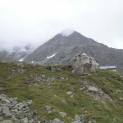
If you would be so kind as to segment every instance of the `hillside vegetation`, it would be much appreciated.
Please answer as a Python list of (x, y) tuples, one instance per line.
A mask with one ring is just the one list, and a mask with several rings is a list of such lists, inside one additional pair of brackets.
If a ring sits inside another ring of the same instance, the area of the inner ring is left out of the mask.
[[(93, 73), (89, 75), (82, 75), (84, 76), (77, 75), (71, 72), (72, 70), (70, 66), (49, 66), (29, 65), (19, 64), (21, 65), (2, 63), (0, 63), (0, 94), (5, 94), (11, 97), (17, 97), (19, 101), (26, 100), (32, 100), (32, 106), (31, 108), (37, 111), (38, 115), (43, 122), (43, 118), (48, 121), (57, 118), (66, 123), (104, 123), (123, 123), (123, 77), (117, 73), (108, 71), (98, 71), (97, 73)], [(82, 117), (83, 121), (81, 122), (72, 121), (78, 116)]]

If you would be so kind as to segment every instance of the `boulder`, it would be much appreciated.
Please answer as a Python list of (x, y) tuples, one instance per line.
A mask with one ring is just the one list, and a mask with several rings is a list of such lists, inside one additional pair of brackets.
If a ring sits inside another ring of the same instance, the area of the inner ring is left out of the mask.
[(63, 123), (65, 122), (61, 120), (57, 118), (56, 118), (50, 123)]
[(65, 112), (59, 112), (59, 115), (63, 118), (67, 116), (67, 113)]
[(97, 70), (99, 65), (94, 58), (89, 56), (85, 53), (81, 54), (80, 54), (76, 56), (75, 57), (73, 61), (72, 65), (74, 72), (80, 74), (84, 74), (92, 72), (96, 72), (96, 70)]
[(89, 92), (95, 92), (95, 93), (99, 91), (99, 89), (93, 86), (89, 86), (88, 89)]
[(6, 117), (12, 116), (11, 115), (8, 105), (7, 107), (7, 105), (3, 105), (2, 110), (3, 115)]

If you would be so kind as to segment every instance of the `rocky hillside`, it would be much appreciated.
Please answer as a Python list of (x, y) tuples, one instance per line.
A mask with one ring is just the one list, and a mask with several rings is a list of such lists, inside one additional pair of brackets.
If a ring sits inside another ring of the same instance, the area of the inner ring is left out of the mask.
[(36, 115), (36, 112), (32, 111), (31, 112), (30, 106), (32, 102), (31, 100), (30, 102), (30, 100), (26, 102), (27, 101), (19, 102), (18, 103), (17, 98), (10, 98), (6, 95), (2, 94), (0, 96), (0, 123), (39, 123), (38, 118)]
[(22, 48), (23, 47), (14, 47), (12, 51), (6, 50), (0, 50), (0, 61), (3, 62), (20, 62), (24, 61), (25, 57), (27, 57), (33, 50), (32, 46), (30, 45), (26, 45), (26, 46)]
[(108, 71), (99, 71), (95, 73), (90, 74), (81, 76), (71, 72), (72, 68), (69, 66), (47, 66), (31, 65), (17, 64), (19, 65), (14, 64), (0, 63), (0, 123), (123, 123), (123, 77), (117, 73), (112, 72)]
[(42, 45), (31, 54), (24, 60), (27, 62), (39, 63), (56, 64), (67, 64), (71, 63), (71, 58), (77, 54), (80, 53), (84, 52), (91, 56), (95, 58), (99, 64), (104, 65), (116, 65), (119, 67), (123, 67), (123, 50), (111, 48), (103, 44), (97, 42), (92, 39), (86, 37), (75, 31), (72, 34), (68, 35), (67, 36), (62, 34), (63, 33), (57, 35), (44, 44)]

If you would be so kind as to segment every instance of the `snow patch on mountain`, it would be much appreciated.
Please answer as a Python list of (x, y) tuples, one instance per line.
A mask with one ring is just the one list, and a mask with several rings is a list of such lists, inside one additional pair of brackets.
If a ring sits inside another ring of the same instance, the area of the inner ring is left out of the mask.
[(55, 53), (51, 55), (46, 57), (48, 59), (50, 59), (56, 56), (57, 53)]
[(22, 62), (24, 61), (24, 58), (22, 58), (17, 61)]

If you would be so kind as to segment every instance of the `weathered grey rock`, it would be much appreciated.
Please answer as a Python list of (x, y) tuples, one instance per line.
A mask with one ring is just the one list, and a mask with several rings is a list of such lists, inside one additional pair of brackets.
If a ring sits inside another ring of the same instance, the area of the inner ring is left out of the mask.
[(3, 105), (2, 109), (2, 113), (3, 113), (5, 117), (10, 117), (11, 115), (9, 108), (7, 105)]
[(84, 123), (84, 117), (81, 115), (82, 116), (76, 115), (75, 116), (75, 117), (72, 123)]
[(0, 123), (38, 123), (38, 121), (39, 121), (36, 113), (30, 109), (30, 106), (32, 102), (31, 100), (27, 101), (19, 102), (18, 103), (17, 98), (10, 98), (7, 96), (3, 94), (1, 94), (0, 97)]
[(96, 121), (95, 120), (92, 120), (88, 121), (88, 123), (96, 123)]
[(50, 123), (63, 123), (65, 122), (61, 120), (57, 118), (56, 118)]
[(88, 91), (93, 92), (98, 92), (99, 91), (98, 88), (97, 88), (93, 86), (88, 86)]
[(2, 121), (0, 122), (2, 123), (15, 123), (11, 120), (4, 120)]
[(65, 112), (59, 112), (59, 115), (64, 118), (65, 117), (67, 116), (67, 113)]
[(20, 121), (23, 123), (28, 123), (28, 118), (27, 117), (23, 119)]
[(8, 100), (6, 95), (2, 94), (0, 96), (0, 100), (3, 102), (10, 103), (10, 101)]
[(89, 57), (87, 54), (83, 53), (84, 54), (80, 54), (78, 55), (74, 58), (72, 66), (73, 66), (73, 72), (80, 74), (83, 74), (92, 72), (96, 72), (97, 68), (98, 68), (98, 64), (94, 58), (93, 57)]
[(72, 95), (74, 93), (70, 91), (67, 91), (66, 94), (68, 95)]
[(46, 107), (45, 105), (45, 109), (48, 113), (52, 113), (53, 109), (51, 106), (47, 105)]

